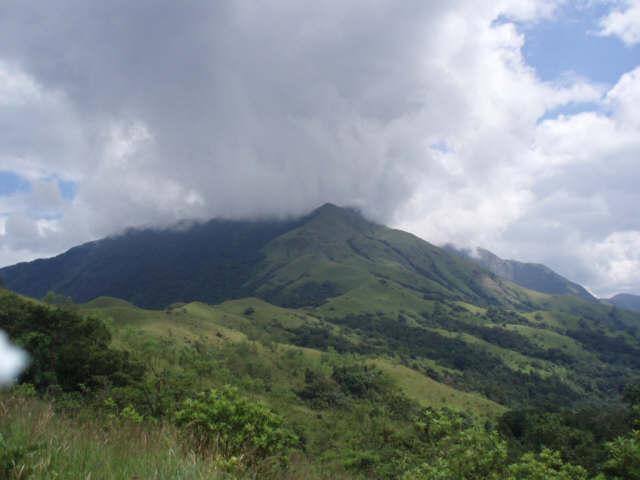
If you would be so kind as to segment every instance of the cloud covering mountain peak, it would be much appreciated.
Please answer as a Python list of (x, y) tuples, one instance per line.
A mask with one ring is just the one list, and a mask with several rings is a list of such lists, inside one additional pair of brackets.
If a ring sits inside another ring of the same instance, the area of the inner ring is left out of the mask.
[[(640, 235), (640, 225), (629, 218), (629, 207), (639, 195), (630, 185), (639, 175), (634, 161), (640, 148), (636, 114), (630, 106), (640, 82), (637, 71), (630, 72), (612, 87), (572, 75), (555, 82), (542, 81), (522, 55), (526, 39), (520, 24), (547, 21), (558, 13), (560, 2), (507, 1), (395, 2), (391, 0), (307, 3), (284, 1), (264, 3), (212, 2), (86, 2), (66, 0), (53, 4), (30, 1), (4, 1), (0, 19), (0, 123), (6, 126), (0, 145), (0, 170), (15, 172), (30, 182), (32, 188), (0, 197), (0, 264), (57, 252), (79, 242), (108, 234), (130, 225), (168, 225), (182, 218), (284, 216), (301, 214), (327, 201), (358, 206), (374, 218), (402, 226), (432, 241), (487, 246), (503, 255), (548, 263), (596, 290), (611, 280), (604, 269), (587, 268), (588, 257), (620, 230)], [(565, 107), (580, 108), (573, 114), (552, 114)], [(549, 235), (557, 239), (555, 252), (547, 249)], [(67, 195), (62, 185), (75, 185)]]

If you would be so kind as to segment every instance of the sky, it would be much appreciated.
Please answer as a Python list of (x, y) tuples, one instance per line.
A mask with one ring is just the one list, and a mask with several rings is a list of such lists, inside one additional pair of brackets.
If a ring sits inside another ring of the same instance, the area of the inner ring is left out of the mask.
[(640, 293), (640, 0), (350, 0), (245, 2), (241, 1), (83, 0), (2, 0), (0, 10), (0, 266), (61, 253), (71, 246), (118, 232), (129, 226), (169, 226), (182, 219), (283, 217), (302, 214), (326, 202), (358, 207), (375, 220), (409, 231), (433, 243), (486, 248), (503, 257), (545, 264), (603, 297), (620, 292)]

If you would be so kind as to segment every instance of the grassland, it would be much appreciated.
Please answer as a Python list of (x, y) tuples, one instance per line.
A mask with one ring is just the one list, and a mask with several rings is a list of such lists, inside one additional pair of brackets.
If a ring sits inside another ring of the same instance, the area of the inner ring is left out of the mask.
[[(275, 306), (257, 298), (239, 299), (212, 306), (196, 302), (182, 305), (176, 305), (165, 310), (147, 310), (138, 308), (121, 300), (103, 297), (78, 307), (85, 313), (103, 318), (112, 325), (116, 345), (135, 347), (148, 335), (148, 340), (169, 341), (176, 345), (189, 345), (200, 342), (204, 345), (220, 349), (251, 345), (247, 360), (268, 366), (272, 375), (278, 375), (278, 380), (273, 382), (284, 389), (301, 388), (300, 378), (291, 371), (284, 371), (278, 366), (281, 357), (295, 358), (300, 371), (300, 364), (313, 368), (323, 368), (323, 364), (328, 363), (331, 354), (314, 349), (300, 347), (286, 343), (288, 330), (307, 325), (322, 325), (339, 332), (339, 328), (313, 317), (303, 310), (289, 309)], [(390, 375), (407, 396), (425, 406), (441, 407), (446, 405), (480, 414), (494, 417), (505, 411), (504, 407), (477, 394), (461, 391), (436, 381), (389, 358), (376, 358), (370, 362)], [(358, 337), (352, 334), (351, 338), (356, 342)]]

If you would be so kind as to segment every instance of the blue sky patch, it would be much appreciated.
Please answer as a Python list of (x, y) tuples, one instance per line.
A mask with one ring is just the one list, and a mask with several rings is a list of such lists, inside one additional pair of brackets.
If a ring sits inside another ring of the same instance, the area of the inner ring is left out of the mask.
[(551, 81), (556, 80), (569, 72), (598, 83), (615, 84), (621, 75), (637, 66), (640, 61), (640, 45), (626, 46), (620, 39), (613, 37), (604, 37), (597, 35), (600, 19), (608, 13), (610, 6), (599, 4), (580, 6), (573, 2), (568, 2), (554, 19), (533, 24), (521, 24), (518, 29), (525, 34), (525, 43), (523, 53), (527, 63), (533, 67), (542, 80)]
[(452, 151), (449, 147), (447, 143), (444, 141), (437, 141), (439, 142), (435, 142), (430, 145), (430, 148), (439, 152), (447, 154), (448, 153), (452, 153)]
[(581, 103), (573, 103), (555, 108), (547, 111), (545, 113), (537, 122), (540, 123), (549, 119), (554, 119), (562, 115), (568, 116), (586, 112), (593, 112), (597, 113), (602, 111), (600, 105), (592, 102), (583, 102)]
[(0, 170), (0, 196), (4, 196), (24, 192), (30, 191), (31, 185), (29, 181), (14, 172), (5, 170)]
[(70, 201), (74, 199), (77, 193), (77, 186), (76, 182), (59, 179), (57, 181), (59, 190), (60, 190), (62, 197), (66, 200)]

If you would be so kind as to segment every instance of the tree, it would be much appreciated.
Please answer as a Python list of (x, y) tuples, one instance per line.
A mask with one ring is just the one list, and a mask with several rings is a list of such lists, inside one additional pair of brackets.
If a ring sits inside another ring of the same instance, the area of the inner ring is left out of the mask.
[(106, 386), (126, 386), (138, 381), (144, 376), (144, 367), (131, 359), (128, 353), (110, 348), (111, 335), (107, 327), (99, 318), (85, 317), (67, 309), (48, 307), (24, 300), (13, 294), (0, 296), (0, 326), (14, 342), (28, 352), (30, 359), (29, 367), (22, 376), (21, 380), (32, 384), (41, 392), (53, 387), (68, 391), (85, 391)]

